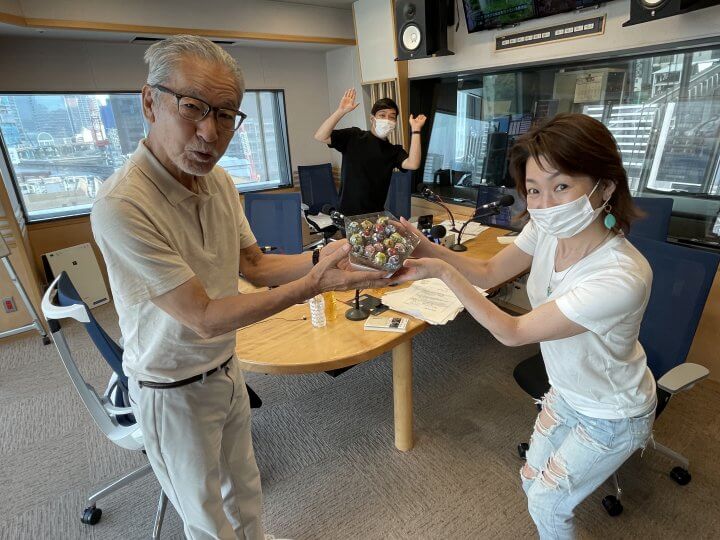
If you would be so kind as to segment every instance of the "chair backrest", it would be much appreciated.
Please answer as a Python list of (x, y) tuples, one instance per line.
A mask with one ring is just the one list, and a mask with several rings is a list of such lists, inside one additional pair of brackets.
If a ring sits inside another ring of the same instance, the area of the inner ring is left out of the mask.
[(639, 339), (645, 350), (648, 358), (648, 365), (657, 380), (675, 366), (684, 363), (690, 348), (720, 261), (719, 255), (666, 242), (661, 242), (640, 237), (635, 237), (630, 240), (648, 261), (653, 271), (653, 281), (651, 294), (641, 327)]
[(245, 214), (260, 246), (270, 246), (276, 248), (278, 253), (289, 254), (297, 254), (302, 252), (301, 198), (299, 192), (289, 193), (245, 193)]
[(404, 217), (409, 220), (411, 213), (412, 171), (408, 170), (404, 172), (396, 171), (392, 173), (391, 181), (385, 205), (385, 208), (397, 217)]
[(666, 241), (668, 233), (673, 204), (673, 199), (669, 197), (633, 197), (633, 203), (647, 215), (639, 219), (632, 223), (629, 234), (629, 238), (642, 237), (660, 241)]
[(62, 271), (57, 281), (57, 305), (64, 307), (70, 307), (74, 305), (81, 305), (86, 311), (89, 320), (83, 324), (91, 339), (103, 357), (116, 374), (124, 387), (127, 388), (127, 377), (124, 373), (122, 367), (122, 361), (123, 349), (107, 334), (94, 317), (88, 306), (82, 301), (81, 297), (66, 272)]
[(324, 205), (328, 205), (337, 210), (339, 203), (338, 194), (333, 177), (332, 166), (329, 162), (323, 164), (304, 166), (298, 166), (298, 173), (300, 184), (302, 198), (302, 202), (309, 206), (309, 213), (313, 215), (319, 213)]
[[(133, 450), (143, 449), (143, 440), (141, 431), (134, 418), (123, 406), (111, 403), (108, 397), (100, 397), (93, 386), (87, 383), (79, 370), (63, 333), (60, 321), (69, 318), (82, 323), (88, 331), (103, 357), (112, 368), (119, 385), (121, 376), (128, 384), (121, 367), (122, 349), (104, 332), (82, 300), (72, 300), (80, 297), (66, 273), (62, 272), (52, 283), (44, 294), (42, 301), (42, 312), (48, 323), (56, 348), (76, 390), (96, 423), (109, 439), (119, 446)], [(119, 350), (120, 372), (117, 371), (118, 364), (116, 355)], [(60, 293), (61, 281), (63, 290), (62, 299)]]

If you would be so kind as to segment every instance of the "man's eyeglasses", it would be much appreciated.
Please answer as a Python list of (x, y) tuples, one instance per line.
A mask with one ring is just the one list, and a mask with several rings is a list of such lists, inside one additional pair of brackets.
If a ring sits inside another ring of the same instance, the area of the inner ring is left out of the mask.
[(174, 96), (177, 100), (178, 112), (181, 117), (194, 122), (202, 121), (212, 110), (215, 114), (216, 120), (218, 128), (225, 131), (236, 131), (247, 117), (242, 111), (224, 108), (212, 107), (207, 103), (196, 98), (178, 94), (164, 86), (156, 84), (150, 87)]

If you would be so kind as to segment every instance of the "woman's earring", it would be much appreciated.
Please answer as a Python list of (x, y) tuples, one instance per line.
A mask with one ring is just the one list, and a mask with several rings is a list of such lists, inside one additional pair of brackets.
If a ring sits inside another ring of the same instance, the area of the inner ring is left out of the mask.
[(616, 226), (617, 222), (616, 217), (611, 213), (612, 209), (612, 205), (608, 204), (605, 207), (606, 215), (604, 219), (604, 226), (608, 229), (612, 229)]

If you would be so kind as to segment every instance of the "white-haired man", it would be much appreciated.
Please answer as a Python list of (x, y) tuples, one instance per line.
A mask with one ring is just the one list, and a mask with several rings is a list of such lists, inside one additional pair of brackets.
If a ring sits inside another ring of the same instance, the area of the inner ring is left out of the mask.
[[(174, 36), (151, 46), (144, 55), (150, 71), (142, 93), (143, 111), (151, 129), (126, 165), (110, 177), (100, 189), (91, 214), (92, 230), (106, 262), (125, 347), (124, 362), (133, 410), (143, 433), (147, 455), (162, 487), (184, 521), (185, 533), (189, 539), (263, 539), (261, 486), (251, 441), (249, 400), (240, 369), (233, 359), (236, 329), (262, 319), (325, 290), (342, 290), (388, 283), (375, 272), (351, 272), (347, 270), (347, 242), (336, 242), (317, 252), (288, 256), (264, 255), (258, 247), (240, 205), (238, 194), (230, 176), (216, 165), (245, 116), (239, 110), (245, 86), (235, 59), (207, 39), (193, 36)], [(280, 285), (268, 291), (242, 295), (237, 294), (238, 272), (256, 285)]]

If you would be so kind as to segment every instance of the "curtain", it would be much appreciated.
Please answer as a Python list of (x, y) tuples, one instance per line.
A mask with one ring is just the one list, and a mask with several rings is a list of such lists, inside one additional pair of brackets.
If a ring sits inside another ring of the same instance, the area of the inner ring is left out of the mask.
[[(375, 103), (378, 100), (384, 98), (389, 98), (398, 103), (396, 80), (391, 80), (389, 81), (380, 82), (368, 84), (370, 91), (370, 97), (371, 105)], [(404, 122), (407, 122), (407, 119), (403, 119), (398, 115), (397, 123), (394, 131), (389, 134), (388, 141), (394, 144), (401, 144), (402, 138), (401, 130)]]

